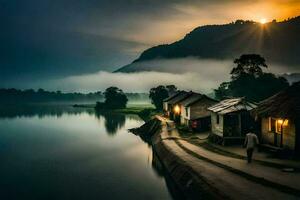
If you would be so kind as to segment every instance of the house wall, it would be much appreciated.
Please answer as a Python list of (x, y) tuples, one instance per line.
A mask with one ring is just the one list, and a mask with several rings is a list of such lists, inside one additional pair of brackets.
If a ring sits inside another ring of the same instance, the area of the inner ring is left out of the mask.
[(167, 102), (163, 102), (163, 109), (164, 111), (168, 111), (168, 103)]
[[(283, 147), (293, 150), (295, 149), (295, 138), (296, 134), (295, 125), (291, 119), (290, 121), (289, 119), (288, 124), (289, 125), (283, 126)], [(274, 145), (274, 132), (269, 131), (269, 118), (262, 118), (261, 133), (262, 131), (262, 139), (261, 143), (269, 144)], [(280, 140), (281, 138), (280, 134), (276, 134), (278, 135), (278, 144), (280, 144)]]
[(217, 114), (213, 112), (211, 112), (211, 123), (212, 133), (217, 135), (223, 137), (223, 131), (224, 117), (223, 115), (219, 115), (219, 119), (219, 123), (217, 123), (217, 115), (219, 114)]
[(181, 112), (181, 118), (180, 123), (183, 125), (187, 125), (188, 127), (188, 121), (190, 120), (190, 116), (191, 108), (189, 107), (187, 107), (188, 113), (186, 113), (186, 108), (182, 105), (180, 106)]
[(210, 111), (207, 110), (207, 108), (211, 106), (217, 102), (208, 99), (204, 99), (200, 101), (195, 103), (188, 107), (187, 106), (188, 112), (188, 116), (186, 113), (186, 106), (185, 108), (182, 104), (181, 107), (181, 124), (189, 125), (188, 124), (187, 120), (188, 122), (190, 119), (194, 119), (206, 117), (210, 116)]
[(213, 101), (208, 100), (207, 98), (196, 103), (191, 105), (190, 110), (190, 119), (195, 119), (210, 116), (210, 111), (207, 110), (207, 108), (216, 103)]

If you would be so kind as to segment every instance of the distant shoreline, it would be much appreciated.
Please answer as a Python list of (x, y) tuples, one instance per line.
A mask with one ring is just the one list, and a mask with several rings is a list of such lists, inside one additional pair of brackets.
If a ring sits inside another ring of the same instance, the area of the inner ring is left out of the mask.
[(96, 104), (74, 104), (73, 107), (76, 108), (93, 108), (97, 112), (103, 113), (107, 112), (123, 114), (132, 114), (137, 115), (145, 121), (145, 122), (149, 120), (153, 116), (157, 114), (159, 112), (151, 105), (153, 104), (137, 103), (131, 103), (133, 104), (128, 104), (126, 108), (122, 109), (95, 109), (95, 108)]

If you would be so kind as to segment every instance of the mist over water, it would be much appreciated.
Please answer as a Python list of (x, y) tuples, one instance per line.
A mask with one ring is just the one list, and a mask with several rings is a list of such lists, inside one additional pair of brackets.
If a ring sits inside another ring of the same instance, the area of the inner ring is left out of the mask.
[[(148, 92), (150, 88), (160, 85), (174, 84), (180, 89), (197, 91), (195, 92), (209, 93), (219, 86), (222, 82), (230, 80), (230, 72), (234, 65), (233, 60), (215, 60), (199, 59), (190, 57), (192, 58), (172, 59), (162, 59), (135, 63), (131, 64), (130, 69), (134, 71), (138, 70), (143, 72), (119, 73), (114, 73), (103, 71), (91, 74), (86, 74), (75, 76), (71, 76), (58, 79), (46, 80), (42, 82), (34, 81), (24, 82), (21, 87), (28, 88), (43, 88), (49, 90), (60, 90), (68, 92), (81, 92), (102, 91), (111, 86), (115, 86), (120, 88), (127, 92)], [(264, 70), (267, 72), (271, 72), (277, 74), (281, 74), (289, 72), (297, 72), (295, 71), (289, 71), (289, 67), (285, 66), (275, 65), (269, 63), (269, 68)]]
[(149, 91), (149, 89), (158, 85), (167, 85), (172, 84), (176, 85), (179, 89), (192, 90), (202, 92), (209, 92), (220, 83), (220, 79), (212, 77), (208, 77), (202, 74), (189, 72), (183, 74), (179, 74), (163, 72), (144, 72), (125, 74), (127, 73), (116, 73), (100, 72), (96, 74), (76, 77), (71, 77), (57, 81), (62, 87), (62, 90), (79, 90), (84, 92), (98, 90), (104, 90), (108, 87), (113, 86), (119, 87), (125, 91), (132, 92), (145, 92)]
[(202, 60), (191, 58), (185, 59), (159, 60), (133, 64), (137, 69), (146, 70), (142, 72), (126, 73), (115, 73), (100, 71), (98, 73), (75, 76), (70, 76), (65, 78), (55, 79), (37, 83), (33, 82), (28, 82), (24, 84), (28, 87), (37, 88), (36, 84), (45, 89), (53, 90), (53, 88), (65, 91), (75, 91), (86, 92), (104, 90), (108, 87), (112, 86), (116, 86), (122, 89), (126, 92), (148, 92), (150, 88), (160, 85), (174, 84), (181, 89), (190, 90), (207, 93), (210, 92), (222, 82), (229, 79), (229, 73), (232, 63), (229, 61), (224, 61)]

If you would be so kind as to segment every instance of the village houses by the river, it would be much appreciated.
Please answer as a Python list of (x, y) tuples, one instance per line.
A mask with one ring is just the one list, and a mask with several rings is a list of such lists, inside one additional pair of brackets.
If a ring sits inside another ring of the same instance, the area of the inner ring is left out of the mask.
[(261, 143), (260, 147), (275, 151), (287, 151), (295, 153), (300, 151), (300, 128), (299, 124), (300, 108), (300, 82), (297, 82), (285, 90), (261, 102), (256, 103), (247, 101), (245, 98), (230, 98), (220, 101), (220, 102), (205, 95), (189, 91), (179, 91), (169, 97), (163, 101), (163, 107), (165, 115), (181, 126), (186, 126), (195, 133), (204, 132), (208, 132), (213, 141), (225, 145), (235, 144), (243, 142), (246, 134), (252, 129), (254, 129)]

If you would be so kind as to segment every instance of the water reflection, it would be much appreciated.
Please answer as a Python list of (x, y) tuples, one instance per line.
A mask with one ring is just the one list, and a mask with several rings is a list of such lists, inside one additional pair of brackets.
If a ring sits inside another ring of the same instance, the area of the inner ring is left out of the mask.
[[(0, 199), (75, 199), (152, 199), (172, 199), (167, 189), (164, 177), (160, 174), (156, 173), (151, 166), (152, 160), (152, 149), (137, 137), (127, 132), (127, 129), (140, 126), (142, 122), (137, 116), (129, 115), (111, 115), (107, 113), (95, 113), (93, 109), (80, 109), (69, 106), (62, 107), (44, 106), (42, 107), (22, 107), (11, 109), (6, 112), (0, 111), (0, 156), (1, 160), (0, 171)], [(109, 136), (114, 132), (114, 137)]]
[(125, 124), (125, 115), (121, 114), (113, 113), (103, 112), (105, 113), (97, 112), (96, 110), (95, 114), (98, 119), (100, 119), (101, 116), (104, 117), (104, 125), (108, 134), (111, 135), (115, 135), (119, 129), (123, 128)]
[(47, 117), (55, 117), (60, 118), (64, 115), (79, 115), (85, 113), (89, 115), (94, 116), (100, 121), (103, 116), (104, 119), (104, 126), (108, 135), (115, 135), (118, 131), (124, 127), (126, 118), (137, 120), (140, 120), (138, 116), (132, 115), (126, 115), (117, 113), (101, 112), (97, 112), (92, 108), (83, 108), (75, 107), (68, 105), (50, 105), (47, 104), (43, 105), (28, 105), (6, 106), (0, 106), (0, 119), (11, 119), (23, 117), (33, 117), (37, 116), (41, 119)]
[(82, 113), (84, 112), (90, 114), (94, 114), (94, 109), (80, 108), (73, 108), (72, 106), (62, 105), (54, 105), (46, 104), (44, 105), (18, 105), (4, 106), (0, 106), (0, 119), (11, 119), (21, 117), (33, 117), (37, 116), (40, 118), (48, 117), (53, 116), (59, 118), (63, 116), (63, 114), (73, 115), (77, 115)]
[(164, 167), (159, 158), (153, 149), (152, 154), (152, 167), (154, 171), (155, 171), (157, 175), (164, 178), (168, 189), (171, 195), (174, 200), (182, 200), (186, 198), (180, 192), (180, 190), (174, 182), (168, 173), (166, 172)]

